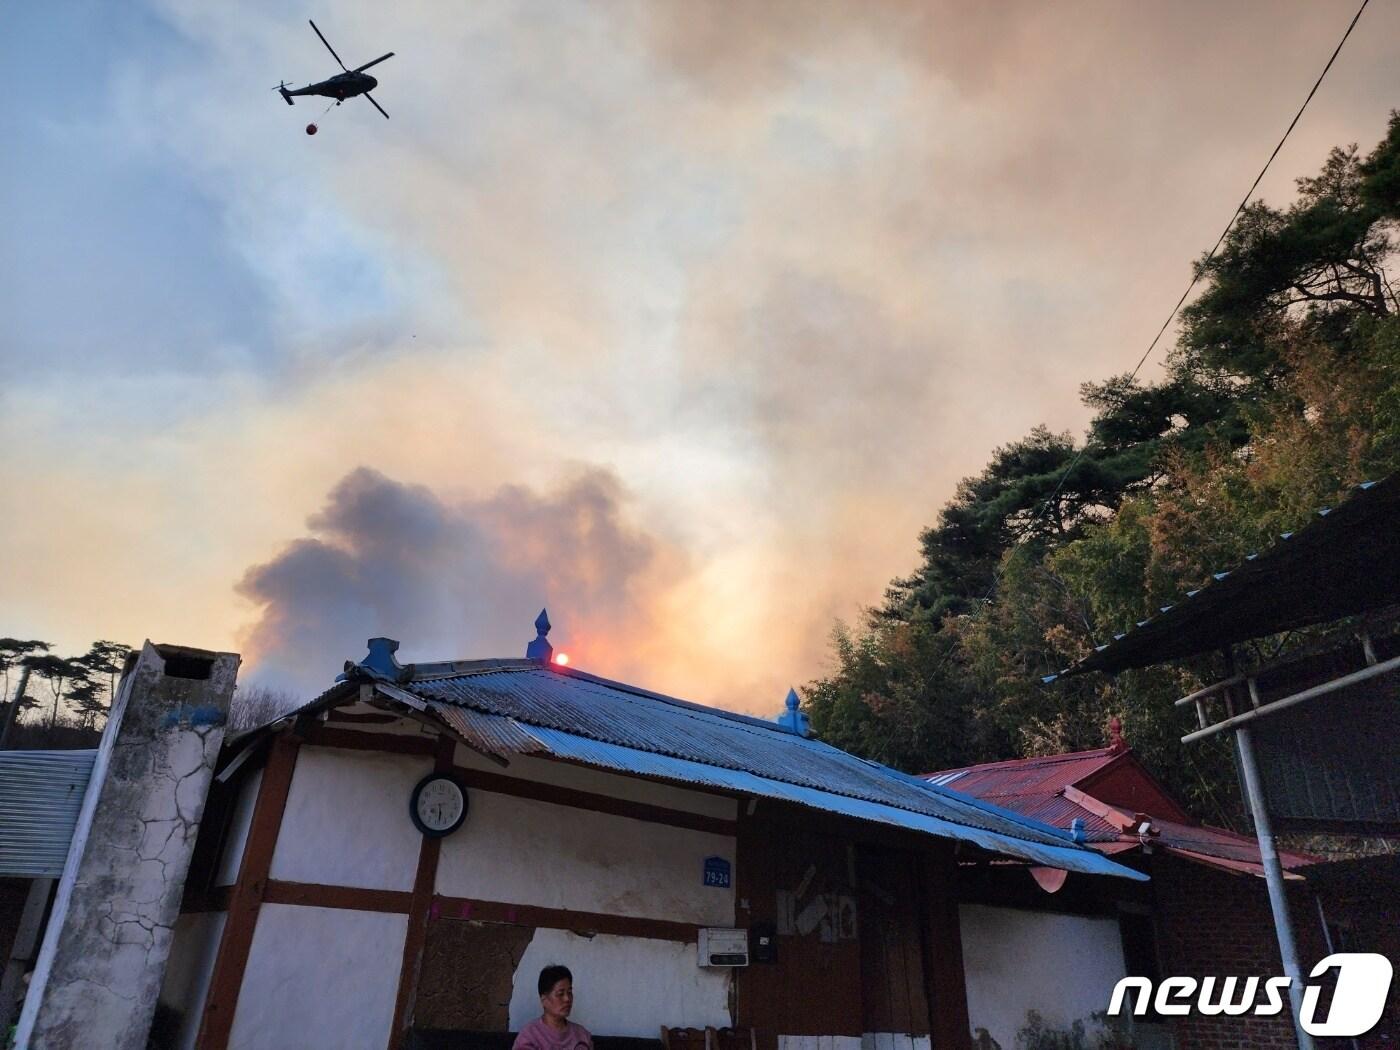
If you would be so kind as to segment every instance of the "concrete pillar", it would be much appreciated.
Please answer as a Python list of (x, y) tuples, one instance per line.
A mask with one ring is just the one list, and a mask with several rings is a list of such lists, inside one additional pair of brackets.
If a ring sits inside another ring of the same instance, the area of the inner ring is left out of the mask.
[(139, 655), (129, 660), (105, 729), (18, 1029), (16, 1047), (38, 1050), (100, 1045), (115, 1050), (144, 1050), (164, 974), (188, 869), (213, 771), (220, 750), (239, 663), (239, 655), (146, 643)]

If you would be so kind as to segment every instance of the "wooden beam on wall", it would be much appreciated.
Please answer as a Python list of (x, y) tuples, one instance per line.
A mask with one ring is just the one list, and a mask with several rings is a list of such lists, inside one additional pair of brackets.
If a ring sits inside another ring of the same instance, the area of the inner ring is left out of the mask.
[(196, 1045), (205, 1050), (226, 1050), (259, 912), (263, 901), (277, 839), (290, 788), (300, 739), (288, 731), (276, 738), (264, 772), (244, 848), (238, 879), (229, 896), (227, 916), (216, 957)]
[(956, 890), (957, 864), (951, 845), (944, 845), (934, 853), (924, 852), (919, 855), (918, 873), (921, 926), (933, 1050), (970, 1050), (971, 1039), (961, 938), (959, 907)]
[[(410, 906), (393, 1021), (388, 1042), (388, 1050), (400, 1050), (404, 1046), (412, 1019), (413, 1005), (416, 994), (442, 842), (441, 837), (426, 837), (422, 839)], [(442, 773), (452, 773), (456, 739), (444, 732), (435, 744), (435, 771)]]

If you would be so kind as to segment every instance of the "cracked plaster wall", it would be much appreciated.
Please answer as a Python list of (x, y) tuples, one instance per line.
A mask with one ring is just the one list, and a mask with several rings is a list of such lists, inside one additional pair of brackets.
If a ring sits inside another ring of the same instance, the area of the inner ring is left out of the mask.
[(224, 723), (239, 661), (235, 654), (201, 653), (209, 662), (207, 680), (167, 676), (166, 657), (188, 661), (193, 651), (147, 644), (124, 679), (101, 745), (21, 1021), (16, 1046), (38, 1049), (99, 1045), (115, 1050), (142, 1050), (145, 1046), (171, 947), (185, 881), (212, 774), (224, 736)]

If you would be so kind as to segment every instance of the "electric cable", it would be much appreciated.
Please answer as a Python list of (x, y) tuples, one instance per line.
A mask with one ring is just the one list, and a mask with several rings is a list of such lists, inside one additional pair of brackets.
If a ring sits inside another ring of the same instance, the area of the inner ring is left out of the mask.
[[(1134, 380), (1185, 302), (1200, 280), (1205, 266), (1212, 260), (1252, 197), (1257, 188), (1320, 87), (1370, 1), (1363, 0), (1321, 72), (1282, 136), (1239, 204), (1201, 266), (1196, 268), (1191, 281), (1128, 376), (1130, 381)], [(992, 582), (979, 604), (979, 611), (988, 605), (1008, 566), (1025, 537), (1044, 516), (1089, 447), (1087, 441), (1075, 454), (1037, 513), (1012, 540), (1009, 546), (1010, 556), (995, 568)], [(952, 652), (951, 646), (943, 659), (945, 664)]]

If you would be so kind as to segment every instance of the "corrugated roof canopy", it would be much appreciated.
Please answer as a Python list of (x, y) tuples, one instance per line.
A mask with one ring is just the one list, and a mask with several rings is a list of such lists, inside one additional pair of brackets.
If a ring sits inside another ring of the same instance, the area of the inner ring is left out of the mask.
[(567, 668), (531, 661), (491, 661), (408, 666), (390, 678), (362, 665), (349, 669), (350, 680), (373, 682), (387, 699), (420, 704), (475, 748), (502, 757), (519, 754), (555, 757), (620, 772), (792, 802), (833, 813), (969, 842), (1036, 863), (1091, 873), (1143, 877), (1071, 842), (1059, 830), (980, 801), (955, 794), (766, 721), (672, 698)]
[(1230, 644), (1388, 607), (1400, 601), (1400, 477), (1398, 473), (1378, 482), (1363, 484), (1335, 508), (1322, 508), (1306, 527), (1281, 537), (1268, 551), (1251, 556), (1233, 570), (1217, 573), (1205, 586), (1106, 644), (1065, 671), (1061, 676), (1097, 671), (1113, 673), (1222, 649)]
[(0, 877), (58, 878), (62, 873), (97, 751), (86, 749), (82, 750), (0, 750)]

